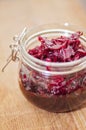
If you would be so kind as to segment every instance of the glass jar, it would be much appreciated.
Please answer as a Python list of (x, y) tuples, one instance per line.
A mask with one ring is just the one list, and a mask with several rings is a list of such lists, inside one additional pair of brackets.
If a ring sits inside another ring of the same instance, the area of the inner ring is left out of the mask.
[(42, 25), (34, 29), (29, 30), (26, 30), (23, 34), (20, 39), (17, 39), (18, 43), (19, 61), (19, 82), (20, 88), (25, 97), (33, 104), (45, 110), (52, 112), (64, 112), (78, 109), (80, 105), (81, 105), (86, 102), (86, 57), (84, 57), (78, 60), (64, 63), (53, 63), (37, 59), (27, 53), (28, 50), (35, 47), (40, 44), (36, 38), (40, 35), (44, 37), (53, 38), (60, 36), (69, 36), (73, 33), (77, 31), (83, 31), (83, 36), (80, 37), (81, 43), (85, 46), (86, 42), (85, 31), (80, 28), (76, 27), (76, 26), (66, 23), (62, 25), (58, 24)]

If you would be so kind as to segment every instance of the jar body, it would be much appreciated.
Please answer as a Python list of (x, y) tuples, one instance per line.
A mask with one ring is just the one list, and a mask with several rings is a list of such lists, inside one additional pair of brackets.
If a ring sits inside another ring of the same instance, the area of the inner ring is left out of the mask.
[[(53, 112), (64, 112), (73, 110), (78, 109), (79, 106), (86, 102), (86, 69), (76, 73), (68, 75), (60, 75), (46, 76), (46, 74), (40, 73), (37, 72), (33, 70), (21, 62), (19, 72), (19, 82), (21, 90), (26, 98), (32, 103), (41, 108), (48, 111)], [(60, 77), (62, 77), (65, 79), (59, 83), (64, 84), (66, 83), (66, 89), (64, 89), (64, 86), (59, 90), (57, 87), (58, 90), (54, 90), (56, 89), (56, 87), (53, 86), (53, 89), (49, 91), (49, 87), (50, 85), (55, 85), (56, 81), (60, 79)], [(58, 92), (59, 91), (61, 92)]]
[[(24, 39), (21, 41), (22, 47), (20, 48), (21, 56), (19, 68), (19, 82), (21, 90), (26, 98), (32, 103), (41, 108), (48, 111), (53, 112), (64, 112), (74, 110), (79, 108), (79, 106), (86, 102), (86, 63), (84, 63), (86, 60), (81, 59), (83, 60), (76, 61), (69, 63), (53, 64), (45, 63), (40, 60), (38, 60), (35, 58), (31, 57), (28, 53), (26, 55), (25, 51), (25, 49), (27, 53), (28, 49), (32, 48), (40, 44), (38, 43), (37, 38), (40, 35), (50, 38), (61, 36), (61, 35), (68, 36), (73, 32), (76, 30), (73, 29), (68, 27), (62, 27), (64, 26), (58, 27), (58, 26), (54, 24), (54, 26), (43, 26), (29, 32), (28, 35), (25, 35)], [(81, 41), (86, 44), (86, 39), (84, 40), (83, 36), (82, 38), (81, 36)], [(47, 27), (47, 31), (46, 29)], [(29, 36), (29, 40), (28, 38)]]

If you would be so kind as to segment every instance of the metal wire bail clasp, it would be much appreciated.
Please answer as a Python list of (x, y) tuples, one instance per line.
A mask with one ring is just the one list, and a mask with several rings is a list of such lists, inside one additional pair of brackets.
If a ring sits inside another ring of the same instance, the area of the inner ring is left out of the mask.
[(14, 43), (9, 46), (11, 50), (11, 53), (9, 57), (8, 58), (6, 63), (2, 69), (2, 71), (3, 73), (8, 64), (12, 61), (18, 61), (19, 59), (18, 52), (19, 54), (19, 48), (20, 42), (24, 37), (26, 33), (27, 30), (26, 27), (25, 27), (20, 35), (18, 37), (17, 35), (13, 37), (13, 40), (16, 42)]

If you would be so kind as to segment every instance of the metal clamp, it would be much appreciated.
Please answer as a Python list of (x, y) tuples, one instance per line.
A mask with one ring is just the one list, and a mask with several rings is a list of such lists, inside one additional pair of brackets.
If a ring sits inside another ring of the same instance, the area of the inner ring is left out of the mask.
[(25, 28), (24, 28), (21, 34), (18, 36), (17, 35), (13, 37), (13, 40), (16, 42), (14, 43), (9, 46), (11, 50), (11, 53), (9, 57), (8, 58), (6, 63), (2, 69), (2, 71), (3, 73), (8, 64), (12, 61), (18, 61), (19, 59), (18, 54), (19, 50), (19, 46), (20, 42), (24, 37), (26, 33), (27, 29)]

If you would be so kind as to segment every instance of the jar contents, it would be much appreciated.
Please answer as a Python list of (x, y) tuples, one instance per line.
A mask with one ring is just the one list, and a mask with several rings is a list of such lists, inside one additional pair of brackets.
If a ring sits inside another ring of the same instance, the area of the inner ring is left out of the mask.
[[(22, 63), (19, 75), (20, 75), (20, 84), (22, 91), (27, 98), (33, 103), (43, 109), (54, 112), (62, 112), (69, 111), (73, 109), (75, 109), (83, 102), (86, 97), (86, 70), (84, 69), (78, 72), (73, 73), (69, 74), (61, 75), (53, 75), (47, 76), (47, 74), (43, 74), (32, 69), (33, 68), (28, 67), (23, 63)], [(84, 34), (81, 32), (77, 32), (72, 34), (68, 37), (66, 36), (61, 36), (53, 39), (49, 39), (46, 37), (39, 36), (38, 39), (38, 40), (41, 44), (32, 49), (29, 49), (27, 53), (38, 59), (49, 62), (57, 62), (55, 63), (69, 62), (77, 60), (86, 56), (86, 48), (81, 44), (80, 37), (80, 36)], [(51, 70), (49, 66), (46, 66), (46, 70), (48, 71), (52, 71)]]
[(79, 39), (79, 37), (84, 33), (80, 32), (76, 32), (78, 33), (73, 34), (69, 37), (63, 36), (61, 36), (57, 38), (48, 40), (47, 38), (44, 38), (40, 36), (38, 38), (39, 42), (41, 42), (41, 45), (34, 48), (28, 51), (28, 53), (36, 58), (49, 62), (68, 62), (76, 60), (81, 58), (85, 56), (86, 56), (86, 49), (81, 43)]

